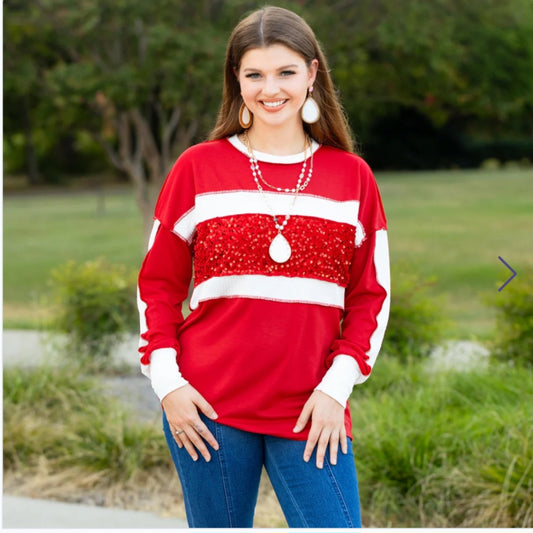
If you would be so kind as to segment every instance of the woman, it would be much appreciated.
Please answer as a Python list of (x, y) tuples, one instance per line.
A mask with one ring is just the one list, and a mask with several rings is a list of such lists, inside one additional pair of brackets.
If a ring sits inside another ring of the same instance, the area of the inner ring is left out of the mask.
[[(162, 404), (165, 436), (182, 485), (188, 521), (191, 527), (252, 527), (261, 469), (265, 466), (290, 527), (360, 527), (360, 516), (356, 474), (351, 443), (351, 420), (347, 402), (353, 386), (367, 379), (382, 342), (389, 311), (389, 276), (386, 222), (375, 180), (365, 162), (353, 153), (347, 123), (335, 94), (324, 56), (310, 27), (296, 13), (269, 6), (243, 19), (232, 32), (227, 50), (223, 99), (218, 121), (208, 141), (192, 147), (182, 154), (168, 175), (157, 204), (149, 250), (139, 274), (139, 302), (141, 318), (141, 364)], [(181, 311), (192, 275), (194, 260), (194, 287), (190, 302), (191, 314), (184, 321)]]

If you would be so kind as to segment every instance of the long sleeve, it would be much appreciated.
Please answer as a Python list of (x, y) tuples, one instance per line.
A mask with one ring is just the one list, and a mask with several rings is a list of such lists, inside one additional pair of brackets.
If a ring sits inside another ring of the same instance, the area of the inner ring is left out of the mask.
[(313, 389), (321, 391), (328, 395), (337, 401), (340, 405), (345, 406), (352, 392), (355, 381), (360, 374), (359, 366), (354, 358), (347, 355), (340, 354), (334, 357), (332, 364), (319, 384)]
[[(181, 157), (175, 164), (168, 176), (162, 189), (155, 209), (154, 224), (149, 241), (148, 250), (140, 270), (138, 280), (138, 303), (140, 319), (140, 340), (141, 368), (143, 373), (152, 379), (152, 383), (157, 394), (160, 398), (171, 390), (174, 383), (182, 385), (186, 382), (179, 372), (176, 361), (181, 349), (177, 339), (179, 329), (184, 321), (181, 309), (183, 301), (187, 298), (192, 275), (192, 233), (185, 236), (177, 229), (177, 224), (194, 204), (194, 180), (189, 157)], [(154, 367), (155, 371), (151, 376), (151, 357), (154, 352), (157, 356)]]
[(378, 355), (384, 336), (390, 309), (390, 270), (386, 222), (378, 189), (370, 170), (365, 168), (361, 198), (358, 225), (356, 233), (356, 246), (350, 269), (350, 279), (345, 296), (345, 305), (341, 337), (333, 342), (328, 362), (328, 367), (338, 355), (347, 355), (353, 357), (357, 363), (357, 370), (353, 384), (360, 384), (367, 379)]
[(138, 281), (138, 299), (141, 327), (141, 340), (139, 349), (143, 373), (149, 375), (150, 356), (155, 350), (168, 349), (174, 349), (176, 356), (180, 353), (177, 338), (178, 329), (184, 321), (181, 309), (182, 302), (187, 298), (189, 286), (192, 274), (192, 260), (190, 246), (179, 237), (165, 227), (156, 218), (150, 241), (151, 245), (142, 265)]

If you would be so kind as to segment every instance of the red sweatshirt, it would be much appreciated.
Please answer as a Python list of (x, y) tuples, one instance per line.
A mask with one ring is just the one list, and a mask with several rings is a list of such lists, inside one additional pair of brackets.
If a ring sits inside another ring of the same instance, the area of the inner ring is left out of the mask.
[[(310, 425), (298, 435), (292, 431), (305, 402), (323, 378), (337, 355), (351, 356), (357, 363), (356, 384), (367, 379), (381, 346), (389, 311), (389, 265), (385, 217), (376, 183), (368, 166), (360, 157), (331, 147), (314, 145), (313, 175), (307, 188), (294, 199), (293, 193), (264, 191), (268, 201), (257, 191), (244, 145), (235, 137), (200, 144), (187, 149), (173, 166), (162, 189), (155, 211), (155, 223), (150, 246), (139, 275), (139, 305), (141, 313), (141, 367), (149, 377), (150, 354), (155, 350), (173, 348), (181, 375), (205, 397), (219, 415), (217, 422), (248, 431), (301, 440), (306, 439)], [(304, 155), (274, 156), (255, 152), (263, 175), (268, 182), (284, 189), (296, 186)], [(274, 263), (267, 250), (277, 233), (271, 208), (282, 222), (289, 211), (291, 216), (283, 232), (293, 251), (287, 263)], [(184, 320), (180, 306), (187, 297), (194, 264), (194, 277), (189, 316)], [(350, 412), (346, 405), (345, 418), (347, 434), (351, 434)]]

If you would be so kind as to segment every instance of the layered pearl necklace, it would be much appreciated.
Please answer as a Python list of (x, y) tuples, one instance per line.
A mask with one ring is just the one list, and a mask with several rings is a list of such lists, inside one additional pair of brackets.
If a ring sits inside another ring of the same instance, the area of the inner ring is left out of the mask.
[[(311, 141), (307, 135), (306, 136), (304, 151), (304, 159), (296, 186), (292, 188), (284, 188), (273, 186), (265, 180), (259, 167), (257, 159), (251, 146), (247, 132), (243, 133), (243, 139), (249, 155), (250, 166), (254, 181), (271, 214), (278, 233), (269, 246), (269, 254), (272, 260), (278, 263), (284, 263), (289, 260), (292, 253), (291, 247), (288, 241), (282, 234), (289, 220), (299, 192), (303, 191), (309, 185), (313, 170), (313, 153)], [(281, 223), (272, 208), (265, 193), (262, 184), (277, 192), (293, 193), (294, 197), (289, 210), (284, 219)], [(310, 153), (310, 163), (306, 179), (305, 174), (308, 158), (308, 149)]]

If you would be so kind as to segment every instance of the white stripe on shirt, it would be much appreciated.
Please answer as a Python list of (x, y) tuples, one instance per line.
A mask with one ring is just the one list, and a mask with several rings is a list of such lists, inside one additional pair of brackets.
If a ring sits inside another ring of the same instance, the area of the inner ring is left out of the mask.
[(197, 224), (213, 218), (228, 216), (248, 214), (257, 214), (272, 215), (271, 208), (278, 214), (288, 214), (299, 216), (319, 217), (330, 221), (357, 226), (358, 222), (359, 201), (337, 201), (318, 196), (299, 194), (293, 207), (291, 204), (294, 200), (294, 194), (265, 192), (266, 201), (258, 191), (234, 191), (203, 194), (196, 195), (195, 206), (186, 213), (175, 223), (173, 231), (184, 240), (191, 242)]
[(316, 304), (340, 308), (344, 308), (345, 289), (332, 282), (310, 278), (303, 278), (279, 276), (251, 275), (234, 275), (209, 278), (194, 288), (190, 303), (191, 310), (195, 310), (200, 302), (213, 299), (227, 297), (254, 298), (283, 302)]

